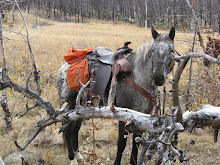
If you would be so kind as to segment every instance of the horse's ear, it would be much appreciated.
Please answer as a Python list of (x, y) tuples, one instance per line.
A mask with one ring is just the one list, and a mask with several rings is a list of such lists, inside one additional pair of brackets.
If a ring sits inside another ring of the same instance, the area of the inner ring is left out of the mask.
[(152, 27), (154, 26), (151, 26), (151, 30), (153, 38), (156, 39), (158, 36), (158, 32)]
[(174, 39), (175, 35), (175, 29), (176, 28), (172, 27), (169, 34), (169, 37), (172, 41)]

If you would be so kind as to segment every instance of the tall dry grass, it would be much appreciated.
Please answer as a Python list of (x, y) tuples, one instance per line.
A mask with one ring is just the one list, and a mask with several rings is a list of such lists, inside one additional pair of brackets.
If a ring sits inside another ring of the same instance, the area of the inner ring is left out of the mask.
[[(129, 24), (114, 24), (111, 22), (91, 21), (85, 24), (81, 23), (62, 23), (38, 18), (38, 23), (47, 22), (49, 26), (43, 26), (37, 29), (32, 28), (35, 23), (35, 16), (28, 14), (26, 16), (31, 40), (30, 41), (36, 60), (37, 67), (40, 71), (42, 92), (42, 96), (47, 100), (50, 101), (55, 108), (59, 109), (59, 100), (56, 87), (56, 75), (61, 65), (65, 62), (63, 57), (70, 48), (85, 48), (101, 46), (107, 47), (115, 51), (117, 48), (122, 46), (125, 41), (132, 41), (131, 47), (135, 49), (139, 46), (152, 39), (150, 29), (146, 30)], [(12, 111), (12, 130), (7, 130), (2, 117), (0, 121), (0, 156), (3, 158), (17, 150), (13, 141), (17, 140), (21, 144), (31, 135), (38, 120), (43, 116), (46, 118), (47, 116), (44, 110), (37, 108), (31, 111), (23, 118), (18, 118), (18, 115), (22, 113), (25, 109), (25, 103), (34, 104), (30, 99), (25, 98), (20, 94), (8, 89), (8, 98), (10, 110)], [(31, 57), (26, 44), (22, 36), (8, 31), (4, 31), (6, 51), (7, 63), (9, 74), (13, 80), (21, 85), (25, 85), (28, 74), (33, 70)], [(35, 153), (35, 157), (28, 161), (35, 164), (37, 159), (42, 158), (46, 160), (47, 164), (60, 165), (70, 164), (67, 155), (67, 149), (64, 149), (62, 145), (51, 145), (50, 141), (52, 137), (58, 139), (63, 138), (56, 132), (59, 124), (46, 128), (38, 137), (27, 149)], [(98, 157), (97, 163), (108, 164), (112, 164), (116, 154), (117, 134), (117, 121), (99, 119), (94, 121), (98, 130), (95, 131), (96, 140), (102, 140), (96, 144), (96, 153)], [(192, 159), (194, 164), (199, 164), (207, 162), (218, 162), (219, 158), (219, 148), (217, 144), (213, 144), (212, 136), (210, 131), (206, 131), (203, 135), (196, 135), (184, 133), (180, 135), (180, 142), (182, 147), (191, 138), (197, 139), (198, 144), (191, 148), (190, 154), (194, 154)], [(80, 150), (88, 162), (91, 162), (92, 158), (89, 154), (92, 148), (92, 143), (89, 142), (93, 140), (92, 133), (92, 120), (84, 122), (79, 135), (80, 143)], [(175, 48), (181, 54), (187, 53), (192, 49), (191, 45), (193, 40), (193, 34), (177, 32), (175, 39)], [(19, 31), (24, 34), (26, 34), (20, 15), (17, 12), (14, 23), (10, 17), (8, 22), (4, 24), (4, 28), (10, 29), (14, 31)], [(184, 104), (184, 94), (186, 90), (188, 73), (184, 71), (180, 83), (181, 94), (180, 99)], [(121, 164), (127, 164), (129, 160), (131, 148), (131, 136), (129, 136), (128, 144)], [(204, 66), (194, 64), (192, 69), (202, 69)], [(170, 98), (167, 101), (166, 110), (173, 104)], [(202, 158), (207, 155), (207, 150), (210, 150), (209, 158), (205, 160)], [(32, 79), (30, 85), (32, 89), (35, 89), (34, 82)], [(172, 88), (167, 82), (167, 92)], [(195, 51), (201, 50), (197, 43)], [(3, 118), (4, 114), (0, 107), (0, 114)], [(200, 141), (204, 140), (206, 143), (205, 147)], [(158, 32), (168, 32), (160, 30)], [(202, 60), (197, 60), (200, 64)], [(173, 76), (174, 72), (169, 75)], [(203, 38), (206, 39), (204, 33)]]

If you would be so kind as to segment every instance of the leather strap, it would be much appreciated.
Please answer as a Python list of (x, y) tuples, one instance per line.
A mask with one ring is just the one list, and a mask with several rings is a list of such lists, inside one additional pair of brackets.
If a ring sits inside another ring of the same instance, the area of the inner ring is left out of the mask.
[(151, 108), (153, 108), (155, 106), (156, 102), (156, 98), (149, 93), (144, 89), (137, 84), (133, 82), (130, 78), (126, 77), (125, 80), (130, 86), (135, 88), (140, 94), (146, 98), (153, 100), (152, 101)]

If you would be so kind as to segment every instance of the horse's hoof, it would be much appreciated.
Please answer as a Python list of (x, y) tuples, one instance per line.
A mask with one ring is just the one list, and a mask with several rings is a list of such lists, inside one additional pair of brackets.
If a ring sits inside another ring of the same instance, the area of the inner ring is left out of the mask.
[(82, 156), (79, 152), (76, 152), (75, 155), (75, 157), (77, 161), (79, 164), (83, 164), (84, 162), (84, 160)]
[(78, 163), (75, 157), (70, 163), (70, 165), (78, 165)]

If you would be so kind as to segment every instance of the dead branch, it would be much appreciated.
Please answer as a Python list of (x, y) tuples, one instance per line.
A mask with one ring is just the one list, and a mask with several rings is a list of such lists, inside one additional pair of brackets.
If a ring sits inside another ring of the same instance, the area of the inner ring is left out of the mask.
[(57, 116), (56, 119), (57, 121), (61, 121), (63, 117), (68, 120), (75, 121), (76, 121), (80, 119), (101, 118), (113, 119), (117, 119), (121, 121), (129, 121), (131, 124), (136, 126), (138, 130), (140, 130), (150, 132), (161, 132), (164, 128), (164, 124), (162, 124), (165, 117), (161, 116), (152, 116), (148, 114), (144, 114), (127, 108), (115, 107), (115, 111), (113, 112), (112, 113), (111, 106), (105, 106), (103, 107), (77, 107), (77, 109), (69, 113), (67, 113)]
[(80, 106), (81, 96), (82, 98), (83, 93), (88, 86), (92, 80), (92, 78), (84, 85), (79, 79), (78, 82), (80, 83), (81, 87), (77, 96), (76, 101), (76, 105), (77, 107)]
[(36, 104), (30, 107), (29, 107), (27, 102), (26, 106), (26, 110), (19, 116), (19, 118), (24, 116), (28, 111), (37, 107), (41, 104), (37, 102), (36, 103)]
[(8, 106), (7, 99), (7, 91), (8, 90), (4, 89), (1, 97), (1, 105), (5, 114), (4, 121), (5, 119), (6, 126), (7, 128), (11, 128), (12, 127), (11, 122), (11, 114), (10, 110)]
[[(22, 146), (19, 145), (17, 141), (15, 141), (15, 145), (21, 150), (24, 150), (34, 139), (44, 128), (50, 125), (58, 122), (63, 122), (61, 121), (60, 121), (54, 118), (53, 118), (46, 120), (42, 120), (38, 122), (37, 128), (33, 134), (28, 138)], [(65, 119), (62, 120), (65, 121)]]
[[(185, 0), (188, 6), (191, 10), (193, 14), (193, 16), (195, 23), (194, 37), (193, 40), (192, 51), (193, 53), (195, 48), (196, 36), (197, 32), (200, 32), (197, 19), (195, 11), (193, 7), (194, 6), (190, 4), (189, 0)], [(190, 101), (189, 103), (190, 91), (191, 80), (192, 72), (192, 66), (193, 62), (191, 57), (190, 62), (189, 75), (188, 82), (187, 91), (186, 104), (186, 108), (187, 110), (189, 105)]]
[(181, 59), (176, 70), (173, 81), (172, 85), (173, 97), (173, 106), (177, 106), (179, 109), (177, 117), (177, 121), (180, 121), (182, 118), (182, 112), (179, 100), (179, 81), (182, 73), (184, 69), (190, 58), (188, 57), (184, 59)]
[[(176, 70), (172, 86), (173, 96), (173, 104), (174, 106), (178, 106), (179, 109), (177, 117), (178, 119), (178, 121), (182, 119), (182, 112), (179, 101), (179, 83), (180, 77), (182, 73), (182, 72), (189, 60), (191, 56), (196, 56), (194, 57), (200, 56), (199, 54), (195, 53), (188, 53), (188, 54), (181, 56), (172, 58), (177, 61), (181, 60), (180, 61), (177, 70)], [(195, 22), (195, 28), (193, 44), (192, 50), (194, 51), (195, 39), (196, 35), (199, 31), (200, 34), (200, 28), (199, 28), (197, 19), (196, 14), (194, 10), (189, 1), (190, 0), (185, 0), (188, 6), (191, 10), (192, 11)], [(189, 89), (190, 81), (189, 83), (188, 87)], [(191, 64), (192, 66), (192, 62), (191, 60)], [(191, 65), (190, 67), (192, 67)], [(190, 78), (191, 80), (191, 77)]]
[(108, 98), (108, 104), (111, 108), (111, 109), (114, 113), (114, 107), (116, 92), (117, 84), (117, 80), (116, 76), (113, 76), (111, 81), (111, 85)]
[[(38, 122), (38, 127), (35, 131), (31, 136), (31, 137), (27, 139), (25, 143), (21, 146), (16, 142), (15, 141), (16, 146), (22, 150), (24, 150), (39, 133), (41, 132), (42, 128), (44, 128), (52, 124), (59, 122), (64, 122), (64, 121), (68, 123), (72, 121), (76, 121), (80, 119), (101, 118), (113, 119), (117, 119), (122, 121), (129, 122), (130, 124), (135, 126), (138, 130), (145, 131), (152, 133), (157, 133), (161, 132), (166, 129), (165, 128), (164, 120), (164, 116), (152, 116), (148, 114), (144, 114), (127, 108), (115, 107), (115, 111), (113, 112), (112, 113), (111, 106), (101, 107), (86, 107), (80, 106), (70, 112), (59, 111), (59, 113), (57, 113), (52, 117), (47, 120), (45, 120)], [(64, 128), (60, 126), (60, 132), (62, 132)]]
[[(78, 106), (75, 110), (69, 111), (71, 112), (60, 111), (57, 113), (52, 117), (47, 120), (43, 120), (39, 122), (38, 123), (38, 127), (31, 137), (23, 144), (25, 145), (19, 146), (17, 142), (16, 145), (21, 149), (25, 149), (31, 142), (39, 133), (42, 129), (43, 128), (48, 126), (54, 123), (61, 122), (67, 122), (76, 121), (80, 119), (100, 118), (115, 119), (130, 123), (130, 125), (134, 126), (137, 130), (149, 132), (151, 134), (162, 133), (159, 140), (156, 142), (160, 142), (161, 144), (170, 146), (171, 140), (175, 133), (183, 130), (183, 126), (179, 123), (176, 123), (176, 119), (177, 111), (178, 110), (174, 109), (176, 111), (170, 115), (172, 119), (169, 126), (167, 127), (166, 128), (165, 120), (165, 116), (153, 116), (148, 114), (144, 114), (127, 108), (115, 107), (114, 108), (114, 112), (112, 112), (111, 107), (112, 106), (96, 107), (92, 107)], [(61, 131), (65, 128), (60, 127)], [(167, 132), (171, 132), (168, 135)], [(212, 126), (216, 126), (215, 124)], [(173, 148), (169, 148), (172, 149), (173, 151)]]
[(20, 150), (24, 150), (30, 143), (40, 132), (42, 128), (40, 127), (38, 127), (35, 131), (31, 136), (31, 138), (30, 136), (22, 146), (18, 145), (17, 141), (15, 141), (16, 148), (17, 146)]
[(26, 88), (26, 87), (21, 86), (14, 82), (8, 77), (8, 81), (4, 82), (2, 82), (1, 78), (0, 81), (0, 90), (2, 90), (8, 87), (13, 88), (15, 92), (16, 91), (23, 94), (29, 98), (32, 99), (34, 99), (36, 103), (40, 104), (38, 105), (45, 109), (50, 116), (52, 116), (56, 111), (53, 106), (52, 106), (50, 102), (46, 101), (45, 99), (40, 96), (39, 95), (39, 94), (31, 90)]
[(220, 107), (216, 107), (211, 105), (203, 105), (201, 110), (197, 111), (186, 111), (183, 115), (183, 123), (187, 124), (188, 127), (192, 127), (193, 124), (196, 123), (196, 126), (193, 127), (210, 127), (208, 126), (216, 127), (220, 126)]
[(195, 112), (191, 111), (186, 111), (183, 115), (183, 121), (184, 125), (190, 129), (190, 133), (194, 128), (200, 128), (209, 127), (211, 126), (214, 130), (214, 142), (216, 143), (218, 138), (218, 134), (220, 127), (220, 107), (216, 107), (211, 105), (203, 105), (201, 110)]
[(200, 32), (197, 32), (199, 39), (200, 45), (203, 49), (204, 52), (206, 52), (206, 48), (205, 45), (203, 41), (203, 39)]
[(197, 52), (199, 53), (188, 53), (181, 56), (177, 56), (173, 57), (174, 60), (179, 61), (181, 59), (186, 59), (190, 57), (199, 58), (205, 58), (210, 61), (214, 63), (220, 64), (220, 59), (219, 59), (212, 57), (209, 55), (203, 53)]
[(31, 43), (30, 45), (29, 33), (26, 20), (21, 10), (17, 1), (15, 1), (17, 7), (23, 19), (26, 30), (27, 36), (27, 42), (29, 49), (30, 52), (32, 57), (33, 62), (34, 74), (34, 78), (36, 82), (37, 87), (37, 91), (39, 95), (41, 94), (40, 83), (40, 79), (39, 72), (36, 65), (35, 58), (34, 54), (32, 50)]
[(29, 84), (29, 83), (31, 76), (33, 72), (30, 72), (30, 73), (26, 81), (26, 87), (28, 90)]
[[(162, 162), (157, 164), (165, 164), (171, 160), (171, 157), (168, 156), (167, 153), (172, 153), (173, 156), (177, 156), (180, 161), (180, 162), (187, 161), (189, 161), (183, 155), (183, 153), (181, 153), (176, 149), (175, 148), (172, 143), (171, 143), (174, 136), (175, 135), (179, 132), (183, 132), (184, 130), (183, 126), (179, 123), (177, 122), (176, 124), (176, 117), (178, 109), (179, 108), (173, 108), (170, 110), (171, 114), (170, 115), (166, 114), (166, 115), (170, 117), (170, 121), (168, 125), (164, 131), (158, 136), (159, 135), (151, 135), (147, 140), (146, 138), (140, 139), (138, 136), (135, 140), (137, 141), (135, 142), (140, 141), (145, 147), (143, 148), (142, 155), (145, 154), (146, 151), (149, 145), (150, 144), (154, 144), (157, 146), (158, 154), (155, 160), (157, 162)], [(142, 158), (143, 160), (142, 156), (139, 160), (138, 165), (141, 165), (142, 163)]]

